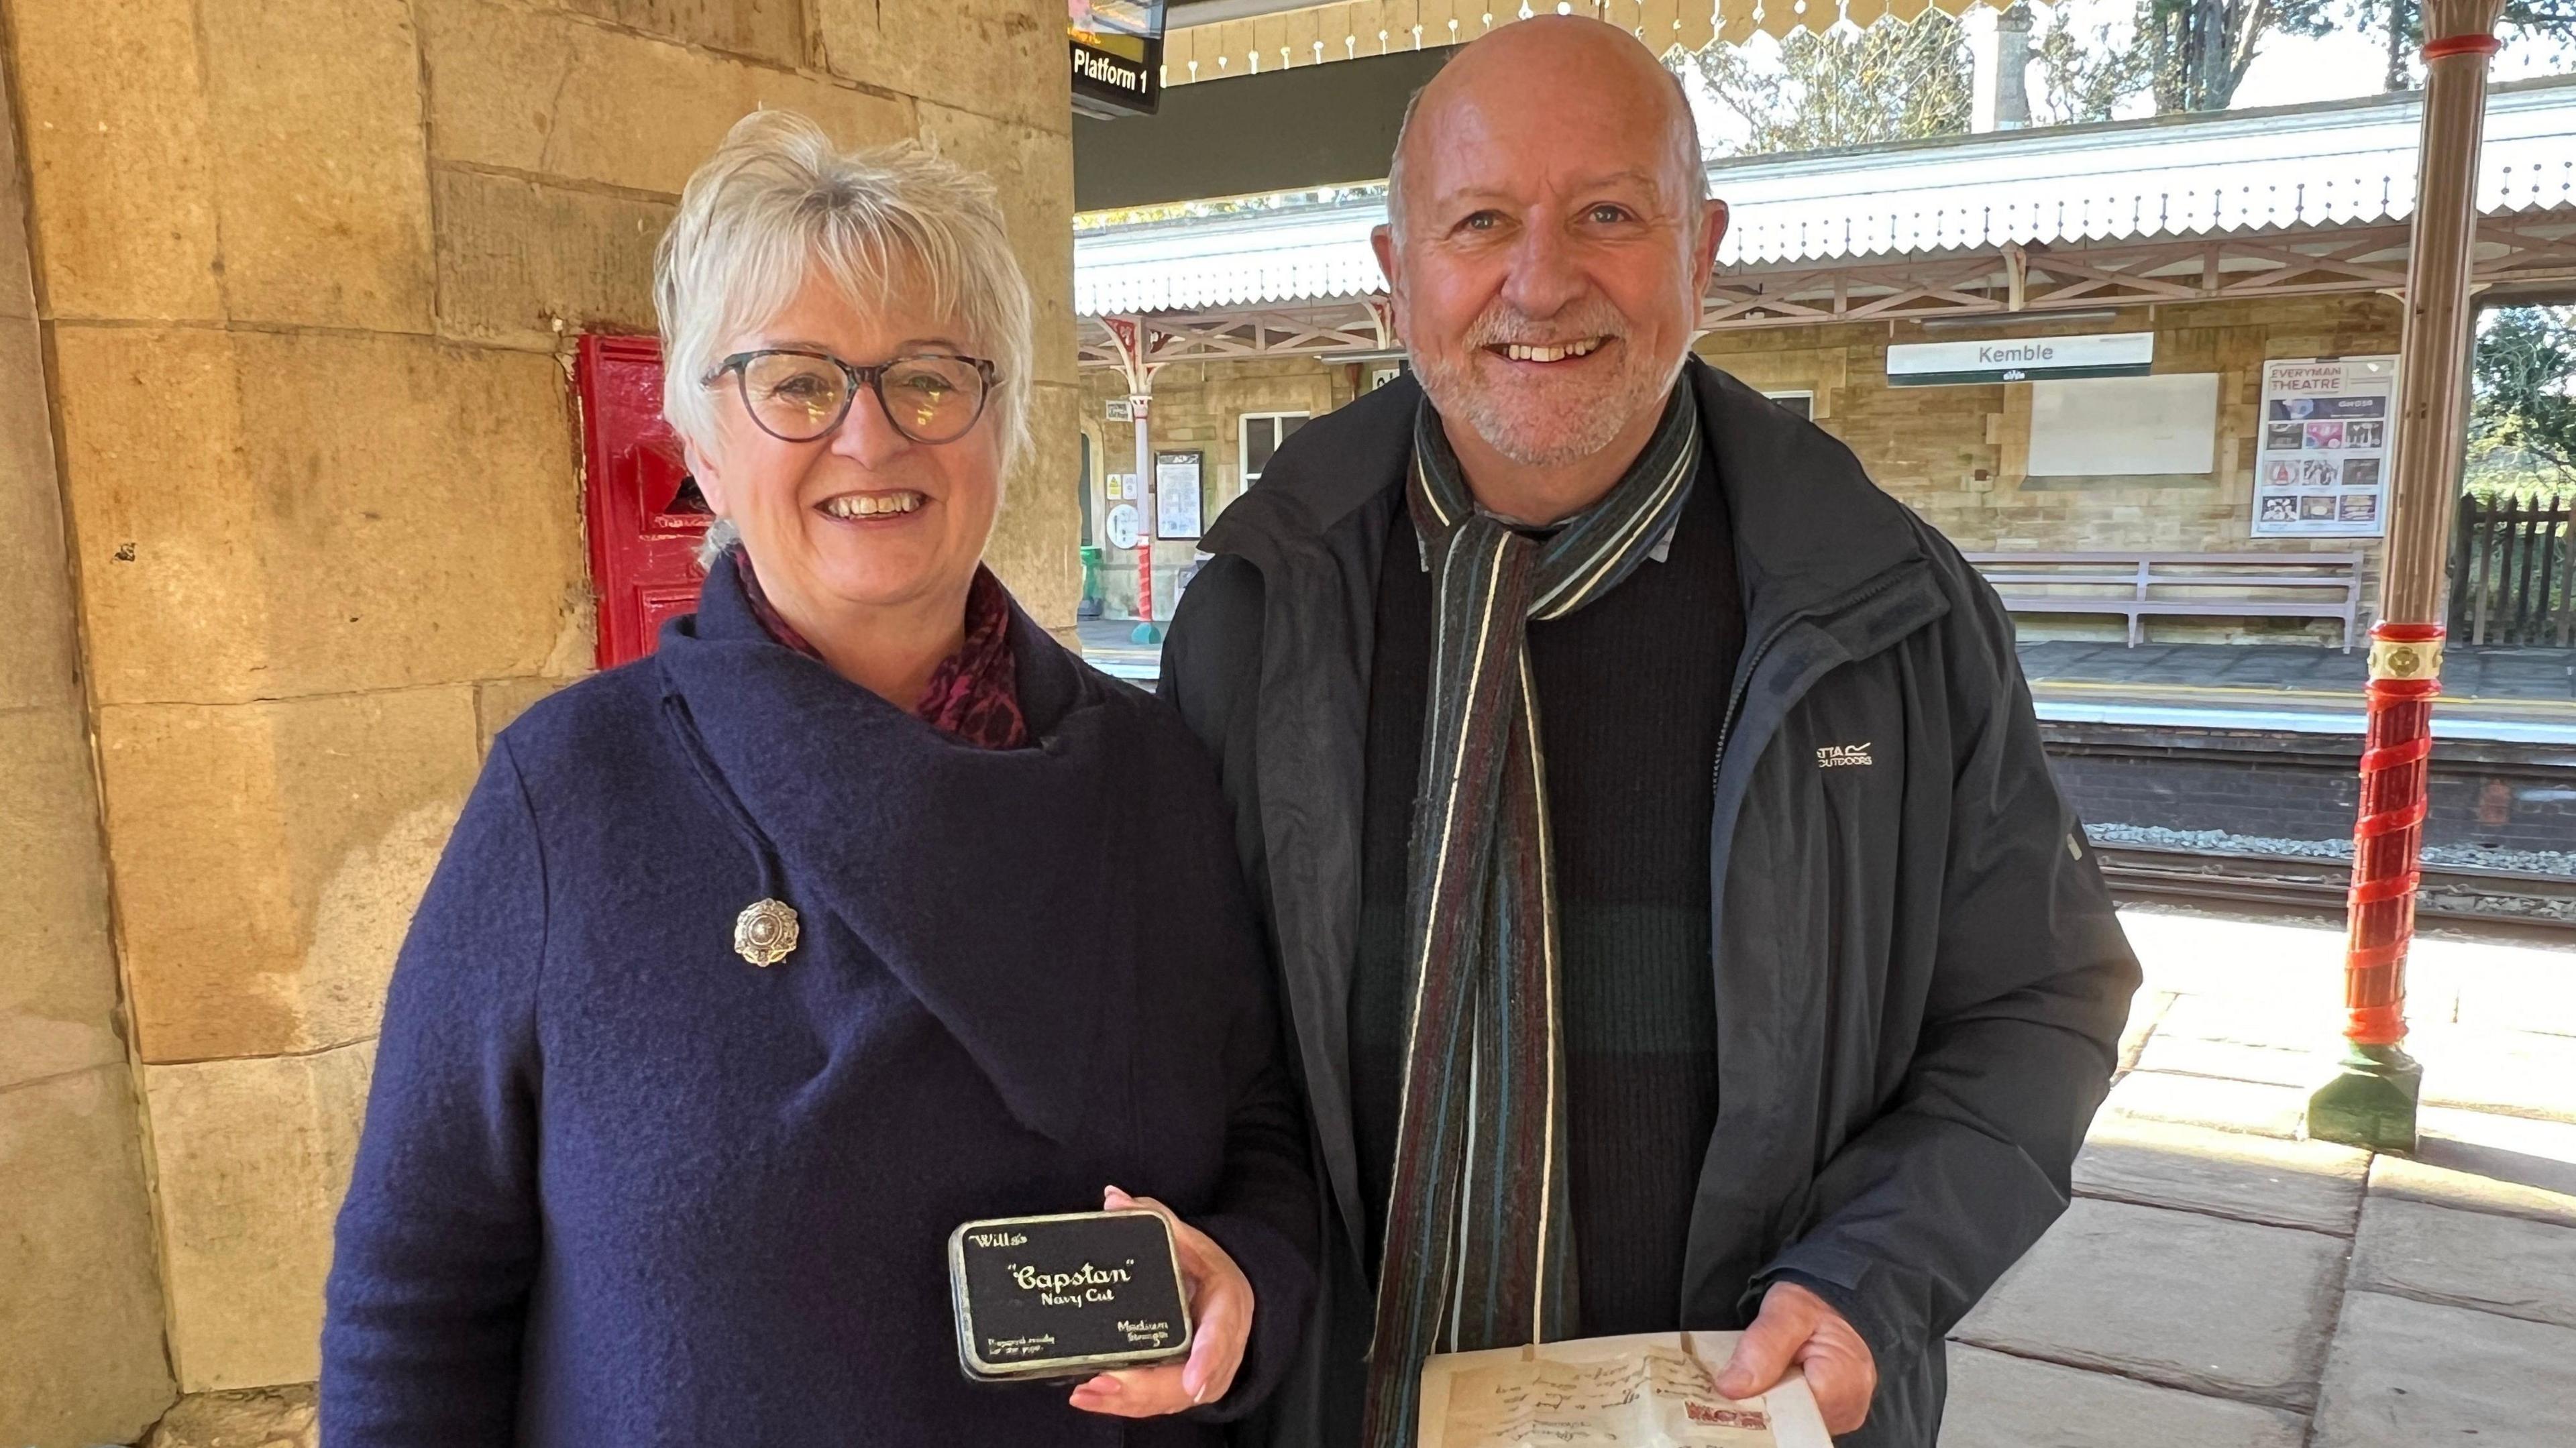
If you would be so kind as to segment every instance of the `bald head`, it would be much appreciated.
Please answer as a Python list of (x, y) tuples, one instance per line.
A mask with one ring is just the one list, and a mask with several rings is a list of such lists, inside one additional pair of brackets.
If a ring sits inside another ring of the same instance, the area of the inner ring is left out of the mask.
[(1695, 118), (1679, 79), (1629, 32), (1586, 16), (1544, 16), (1504, 26), (1468, 44), (1410, 101), (1401, 123), (1388, 177), (1388, 215), (1399, 247), (1410, 200), (1406, 189), (1416, 153), (1441, 143), (1457, 128), (1489, 136), (1495, 120), (1516, 116), (1524, 121), (1584, 112), (1627, 137), (1624, 149), (1668, 178), (1677, 205), (1704, 195), (1704, 171)]

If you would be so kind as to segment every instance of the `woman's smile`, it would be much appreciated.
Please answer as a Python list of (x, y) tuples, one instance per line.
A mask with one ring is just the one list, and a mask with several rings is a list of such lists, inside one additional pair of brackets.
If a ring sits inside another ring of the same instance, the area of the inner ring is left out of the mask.
[(878, 528), (901, 525), (914, 519), (932, 500), (921, 491), (904, 489), (847, 492), (832, 496), (815, 505), (815, 512), (836, 522), (857, 527)]

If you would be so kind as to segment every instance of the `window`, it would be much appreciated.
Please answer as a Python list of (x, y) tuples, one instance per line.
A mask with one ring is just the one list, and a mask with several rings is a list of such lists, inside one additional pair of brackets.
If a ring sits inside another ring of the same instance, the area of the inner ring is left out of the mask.
[(1281, 443), (1308, 420), (1308, 413), (1245, 414), (1241, 418), (1241, 478), (1243, 486), (1247, 488), (1257, 481), (1272, 455)]
[(1812, 390), (1793, 390), (1769, 391), (1764, 394), (1776, 403), (1802, 419), (1811, 419), (1814, 394)]

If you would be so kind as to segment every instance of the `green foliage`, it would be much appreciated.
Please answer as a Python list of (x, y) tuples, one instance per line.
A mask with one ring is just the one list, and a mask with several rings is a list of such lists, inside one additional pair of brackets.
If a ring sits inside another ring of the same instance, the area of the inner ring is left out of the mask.
[(2472, 360), (2472, 396), (2464, 486), (2478, 495), (2552, 493), (2576, 487), (2576, 307), (2520, 307), (2492, 309), (2482, 317)]
[(1691, 58), (1714, 98), (1744, 118), (1750, 130), (1746, 153), (1800, 151), (1965, 133), (1971, 118), (1973, 63), (1958, 22), (1934, 9), (1912, 23), (1885, 21), (1864, 30), (1822, 34), (1797, 31), (1780, 43), (1781, 73), (1750, 66), (1734, 46), (1712, 45)]

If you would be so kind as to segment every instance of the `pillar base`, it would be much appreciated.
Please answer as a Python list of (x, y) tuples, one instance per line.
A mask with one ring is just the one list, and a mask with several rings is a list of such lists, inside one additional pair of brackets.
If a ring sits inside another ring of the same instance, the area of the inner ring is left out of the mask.
[(1158, 625), (1150, 621), (1140, 621), (1130, 635), (1131, 642), (1141, 645), (1160, 645), (1164, 640), (1164, 632)]
[(2417, 1143), (2417, 1123), (2422, 1067), (2400, 1047), (2349, 1044), (2335, 1076), (2311, 1095), (2306, 1118), (2307, 1135), (2313, 1139), (2387, 1151), (2413, 1151)]

